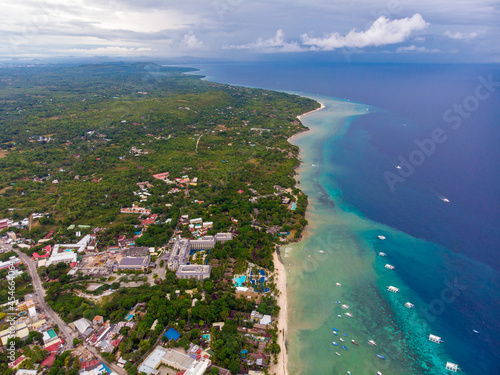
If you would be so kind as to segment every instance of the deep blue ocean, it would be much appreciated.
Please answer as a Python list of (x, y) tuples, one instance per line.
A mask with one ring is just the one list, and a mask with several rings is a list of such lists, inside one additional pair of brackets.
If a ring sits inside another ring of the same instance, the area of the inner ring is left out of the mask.
[[(376, 111), (355, 118), (344, 135), (331, 140), (330, 163), (343, 167), (332, 177), (341, 188), (343, 205), (371, 220), (386, 224), (430, 244), (426, 248), (388, 241), (383, 245), (373, 243), (375, 251), (393, 251), (392, 264), (404, 271), (398, 276), (434, 310), (429, 322), (435, 331), (448, 333), (446, 349), (452, 357), (460, 360), (460, 367), (468, 374), (500, 374), (500, 92), (500, 64), (462, 65), (403, 64), (273, 63), (237, 63), (196, 65), (209, 80), (226, 83), (338, 98), (372, 106)], [(450, 299), (450, 290), (457, 292)]]

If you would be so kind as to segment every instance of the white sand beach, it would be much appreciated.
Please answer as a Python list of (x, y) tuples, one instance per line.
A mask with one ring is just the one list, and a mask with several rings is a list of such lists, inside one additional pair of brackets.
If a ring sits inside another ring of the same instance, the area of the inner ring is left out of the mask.
[(286, 271), (284, 266), (279, 259), (276, 250), (273, 255), (273, 260), (275, 267), (274, 277), (277, 289), (279, 291), (279, 295), (277, 296), (278, 304), (280, 307), (280, 312), (278, 318), (278, 338), (277, 342), (281, 348), (281, 351), (278, 356), (278, 363), (270, 365), (270, 373), (277, 375), (288, 375), (288, 359), (287, 350), (285, 344), (288, 331), (287, 326), (287, 302), (286, 279)]

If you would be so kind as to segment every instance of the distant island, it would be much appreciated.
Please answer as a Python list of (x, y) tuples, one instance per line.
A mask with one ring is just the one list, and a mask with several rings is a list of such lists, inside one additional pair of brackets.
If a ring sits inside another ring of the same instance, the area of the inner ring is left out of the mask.
[[(299, 240), (306, 225), (307, 196), (295, 187), (295, 168), (300, 164), (298, 147), (287, 142), (290, 137), (306, 129), (297, 116), (321, 107), (315, 100), (279, 92), (200, 81), (200, 76), (183, 74), (194, 69), (161, 66), (153, 63), (115, 64), (0, 68), (0, 260), (1, 343), (7, 351), (1, 353), (0, 373), (10, 375), (20, 368), (35, 369), (44, 374), (77, 374), (80, 369), (95, 369), (122, 374), (154, 373), (161, 366), (192, 374), (235, 374), (243, 370), (253, 374), (273, 373), (283, 347), (278, 326), (284, 272), (275, 253), (277, 246)], [(15, 328), (12, 332), (12, 311), (16, 312)], [(8, 292), (13, 283), (16, 291)]]

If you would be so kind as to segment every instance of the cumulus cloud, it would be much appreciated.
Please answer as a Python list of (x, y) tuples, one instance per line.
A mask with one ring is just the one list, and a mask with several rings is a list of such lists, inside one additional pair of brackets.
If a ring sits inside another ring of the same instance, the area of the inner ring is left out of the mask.
[(480, 34), (478, 33), (480, 32), (476, 31), (469, 33), (464, 33), (458, 32), (452, 33), (451, 31), (447, 31), (446, 30), (445, 35), (452, 39), (457, 40), (471, 40), (475, 38)]
[(233, 49), (254, 49), (263, 52), (299, 52), (303, 50), (300, 45), (296, 42), (287, 42), (285, 39), (285, 35), (282, 29), (279, 29), (273, 37), (266, 39), (259, 38), (254, 42), (246, 44), (238, 45), (227, 46), (226, 48)]
[(437, 53), (442, 52), (438, 49), (429, 49), (425, 47), (418, 47), (414, 45), (409, 45), (411, 46), (399, 47), (396, 51), (397, 53), (412, 52), (431, 53)]
[(193, 32), (188, 32), (190, 33), (185, 34), (180, 44), (180, 49), (185, 50), (197, 50), (204, 49), (204, 46), (203, 41), (200, 41)]
[(303, 45), (309, 46), (314, 50), (320, 50), (329, 51), (344, 47), (355, 48), (360, 48), (372, 46), (379, 46), (400, 43), (408, 39), (413, 32), (423, 30), (429, 25), (420, 14), (416, 13), (412, 17), (408, 17), (400, 19), (390, 20), (384, 16), (379, 17), (366, 31), (360, 31), (352, 30), (344, 36), (336, 32), (324, 37), (312, 37), (304, 33), (301, 37)]

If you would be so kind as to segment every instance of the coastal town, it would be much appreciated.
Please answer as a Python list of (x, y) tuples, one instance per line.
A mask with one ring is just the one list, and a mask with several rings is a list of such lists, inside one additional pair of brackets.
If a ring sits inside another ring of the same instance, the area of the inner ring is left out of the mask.
[[(59, 278), (51, 278), (51, 269), (64, 268), (64, 277), (68, 280), (85, 278), (86, 290), (78, 290), (77, 295), (99, 300), (114, 293), (117, 287), (133, 288), (139, 285), (162, 284), (170, 271), (179, 280), (203, 281), (211, 278), (212, 267), (221, 271), (223, 284), (234, 289), (235, 295), (254, 310), (230, 310), (226, 319), (234, 320), (237, 334), (244, 343), (245, 349), (240, 351), (240, 363), (231, 363), (231, 370), (213, 364), (211, 359), (215, 354), (212, 347), (221, 341), (213, 339), (223, 332), (226, 321), (163, 325), (156, 318), (148, 330), (156, 332), (155, 344), (136, 361), (134, 367), (141, 374), (175, 374), (179, 371), (190, 374), (220, 373), (263, 374), (280, 364), (277, 356), (280, 352), (277, 335), (279, 308), (269, 309), (268, 303), (280, 297), (284, 291), (275, 287), (283, 273), (271, 273), (250, 262), (244, 272), (235, 273), (236, 260), (230, 258), (224, 262), (209, 256), (212, 249), (234, 239), (238, 234), (235, 218), (230, 225), (231, 232), (208, 234), (213, 231), (213, 222), (205, 222), (200, 218), (189, 219), (189, 215), (181, 215), (171, 239), (162, 248), (135, 246), (135, 241), (148, 226), (164, 219), (150, 211), (134, 205), (131, 209), (121, 209), (122, 214), (137, 214), (141, 223), (132, 239), (122, 235), (117, 237), (117, 245), (102, 249), (97, 246), (100, 229), (84, 225), (70, 225), (66, 230), (75, 231), (78, 241), (74, 244), (54, 243), (54, 232), (50, 232), (34, 245), (31, 240), (17, 236), (17, 230), (24, 230), (32, 221), (46, 216), (42, 214), (34, 214), (17, 222), (7, 219), (0, 220), (0, 225), (5, 235), (0, 239), (2, 258), (9, 257), (0, 264), (0, 270), (8, 268), (13, 280), (24, 274), (33, 281), (33, 291), (24, 295), (22, 299), (3, 304), (4, 316), (16, 329), (4, 329), (0, 334), (3, 347), (11, 345), (12, 338), (20, 347), (29, 341), (43, 354), (43, 360), (36, 364), (30, 355), (21, 355), (8, 366), (13, 370), (24, 367), (22, 363), (37, 367), (41, 372), (51, 370), (57, 357), (69, 349), (81, 360), (80, 374), (124, 373), (131, 368), (131, 361), (124, 358), (122, 344), (148, 313), (147, 303), (136, 303), (121, 320), (114, 322), (99, 315), (92, 314), (68, 323), (60, 319), (44, 300), (46, 283), (61, 283)], [(189, 290), (184, 286), (163, 297), (169, 300), (186, 297), (192, 306), (210, 296), (206, 287)], [(112, 283), (122, 272), (130, 276), (132, 271), (135, 276), (146, 275), (128, 283), (118, 282)], [(181, 336), (187, 336), (186, 344), (181, 347), (176, 343)], [(40, 248), (28, 257), (24, 251), (34, 247)], [(10, 311), (16, 311), (18, 318), (12, 323)], [(180, 236), (187, 230), (191, 235), (190, 239)], [(291, 205), (289, 197), (283, 204)]]
[[(296, 96), (203, 83), (194, 77), (172, 75), (174, 79), (196, 94), (184, 94), (163, 100), (180, 120), (189, 111), (188, 127), (156, 125), (145, 117), (155, 106), (153, 101), (117, 123), (125, 131), (113, 140), (109, 131), (114, 125), (88, 130), (78, 136), (62, 140), (59, 135), (27, 137), (9, 145), (0, 160), (7, 171), (16, 148), (39, 148), (47, 161), (61, 144), (72, 150), (55, 170), (48, 164), (40, 164), (38, 155), (31, 165), (34, 173), (20, 177), (13, 173), (3, 175), (0, 205), (0, 274), (6, 292), (0, 293), (0, 322), (2, 374), (78, 374), (82, 375), (115, 374), (280, 374), (286, 374), (286, 275), (280, 256), (280, 246), (299, 240), (307, 222), (304, 218), (307, 197), (295, 187), (294, 170), (299, 164), (298, 149), (286, 141), (294, 134), (305, 129), (296, 117), (319, 106), (314, 101)], [(161, 88), (140, 91), (140, 98), (160, 95), (169, 88), (168, 79)], [(196, 100), (213, 101), (202, 114), (196, 115), (202, 108)], [(272, 96), (279, 97), (281, 109), (269, 105)], [(166, 166), (162, 161), (167, 155), (170, 161)], [(127, 144), (121, 149), (117, 139)]]

